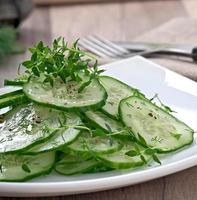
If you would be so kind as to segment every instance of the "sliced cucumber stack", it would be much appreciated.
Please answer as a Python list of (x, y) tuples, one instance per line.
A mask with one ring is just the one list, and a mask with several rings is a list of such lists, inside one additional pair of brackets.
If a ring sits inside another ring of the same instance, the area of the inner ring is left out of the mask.
[(53, 86), (52, 86), (48, 83), (43, 83), (43, 80), (40, 78), (32, 78), (28, 83), (24, 84), (23, 89), (25, 94), (32, 100), (38, 103), (48, 106), (56, 108), (65, 110), (76, 109), (83, 109), (98, 108), (102, 107), (105, 103), (107, 96), (107, 94), (104, 88), (99, 82), (97, 79), (93, 79), (90, 84), (86, 87), (80, 92), (79, 93), (79, 89), (86, 80), (82, 83), (79, 84), (79, 83), (71, 81), (66, 83), (58, 79), (55, 81)]
[(184, 123), (177, 119), (173, 116), (157, 106), (148, 100), (143, 99), (138, 97), (130, 97), (121, 101), (120, 106), (120, 114), (121, 118), (125, 125), (131, 128), (136, 137), (142, 136), (150, 147), (156, 148), (160, 152), (168, 152), (176, 150), (184, 146), (192, 143), (193, 139), (193, 135), (194, 131)]
[(82, 122), (79, 116), (74, 113), (66, 113), (65, 116), (66, 121), (64, 123), (65, 129), (64, 127), (62, 128), (58, 131), (50, 138), (46, 141), (35, 146), (27, 151), (29, 153), (38, 153), (48, 151), (55, 150), (71, 143), (77, 138), (80, 132), (80, 130), (75, 128), (74, 127), (81, 124)]
[(0, 154), (0, 181), (12, 181), (16, 182), (21, 181), (25, 181), (39, 176), (49, 174), (52, 169), (55, 162), (55, 152), (48, 152), (50, 153), (45, 153), (37, 155), (25, 155), (11, 154), (7, 155), (3, 154)]
[(59, 121), (59, 117), (61, 117), (61, 112), (48, 108), (37, 106), (33, 104), (24, 104), (13, 109), (6, 114), (2, 119), (0, 126), (0, 132), (1, 130), (0, 139), (0, 153), (4, 153), (16, 151), (21, 151), (31, 147), (33, 145), (44, 140), (53, 134), (60, 125)]
[(114, 78), (107, 76), (100, 76), (99, 79), (100, 82), (103, 86), (107, 92), (108, 96), (107, 101), (106, 99), (106, 104), (102, 107), (103, 111), (110, 115), (111, 117), (115, 118), (119, 118), (118, 108), (119, 106), (120, 101), (125, 98), (133, 95), (134, 93), (141, 96), (145, 96), (144, 95), (140, 93), (137, 89), (133, 88), (118, 80)]

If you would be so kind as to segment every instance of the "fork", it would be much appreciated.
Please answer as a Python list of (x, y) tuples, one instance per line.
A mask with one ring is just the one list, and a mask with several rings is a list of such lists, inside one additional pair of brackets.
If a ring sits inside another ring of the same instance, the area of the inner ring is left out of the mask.
[(133, 57), (132, 56), (138, 55), (146, 57), (150, 57), (154, 55), (161, 55), (180, 56), (194, 59), (194, 55), (193, 53), (189, 53), (183, 52), (177, 49), (178, 50), (161, 49), (157, 49), (145, 51), (136, 51), (134, 50), (132, 51), (118, 45), (106, 39), (98, 37), (99, 36), (89, 36), (80, 40), (79, 41), (79, 46), (83, 48), (104, 59), (104, 60), (101, 61), (105, 63), (107, 62), (123, 58)]

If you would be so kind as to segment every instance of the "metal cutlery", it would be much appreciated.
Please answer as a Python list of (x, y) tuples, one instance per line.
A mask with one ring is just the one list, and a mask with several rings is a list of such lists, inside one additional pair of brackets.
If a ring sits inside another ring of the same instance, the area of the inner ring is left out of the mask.
[(83, 48), (89, 51), (102, 58), (109, 59), (109, 58), (113, 59), (117, 59), (131, 57), (136, 55), (140, 55), (145, 57), (149, 57), (161, 55), (174, 56), (189, 58), (191, 58), (195, 61), (197, 61), (197, 47), (193, 47), (188, 45), (182, 45), (160, 44), (138, 43), (128, 42), (130, 43), (122, 42), (112, 42), (106, 39), (95, 36), (89, 36), (85, 38), (84, 38), (79, 41), (79, 45)]

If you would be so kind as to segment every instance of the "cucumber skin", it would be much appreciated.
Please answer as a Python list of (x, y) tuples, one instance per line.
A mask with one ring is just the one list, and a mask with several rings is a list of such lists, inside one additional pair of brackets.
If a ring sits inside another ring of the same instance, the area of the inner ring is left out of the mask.
[[(18, 89), (15, 91), (10, 92), (0, 95), (0, 99), (6, 98), (9, 97), (13, 97), (13, 96), (21, 94), (21, 95), (24, 94), (22, 88), (20, 89)], [(13, 86), (13, 88), (14, 88), (14, 87)], [(17, 88), (18, 88), (18, 87), (17, 86)]]
[[(0, 109), (3, 108), (10, 106), (16, 106), (20, 104), (28, 102), (28, 100), (24, 94), (22, 93), (23, 94), (19, 94), (14, 97), (16, 98), (12, 97), (14, 99), (11, 99), (7, 101), (0, 103)], [(3, 98), (1, 99), (0, 97), (0, 100), (3, 100)], [(4, 97), (7, 98), (9, 97)]]
[[(55, 109), (63, 111), (68, 111), (79, 112), (80, 109), (83, 113), (84, 112), (88, 110), (96, 110), (100, 108), (105, 105), (106, 100), (108, 96), (106, 91), (104, 87), (102, 86), (98, 80), (98, 82), (100, 85), (100, 86), (103, 90), (104, 91), (103, 98), (101, 101), (95, 104), (89, 106), (89, 105), (81, 107), (71, 107), (67, 108), (63, 106), (58, 106), (47, 103), (39, 102), (31, 98), (30, 95), (27, 94), (24, 90), (24, 88), (23, 89), (23, 90), (27, 97), (29, 99), (35, 103), (39, 105), (41, 105), (45, 107), (55, 108)], [(25, 87), (26, 84), (24, 84), (24, 86)]]
[(15, 180), (17, 179), (11, 180), (12, 179), (6, 180), (7, 179), (1, 180), (0, 181), (1, 182), (24, 182), (32, 179), (38, 177), (50, 174), (53, 170), (55, 166), (57, 158), (56, 157), (56, 153), (54, 153), (55, 155), (54, 154), (54, 159), (53, 163), (49, 169), (33, 175), (27, 176), (27, 177), (23, 179), (19, 179)]
[(88, 110), (96, 110), (100, 108), (104, 105), (105, 105), (105, 102), (107, 98), (107, 92), (105, 96), (104, 94), (103, 100), (96, 104), (89, 106), (79, 107), (75, 107), (67, 108), (60, 106), (56, 106), (51, 104), (43, 103), (35, 101), (28, 97), (28, 94), (27, 96), (28, 100), (30, 100), (36, 104), (43, 106), (43, 107), (52, 108), (62, 111), (80, 112), (84, 112)]
[[(145, 98), (145, 95), (138, 90), (139, 89), (134, 88), (119, 80), (115, 78), (105, 75), (101, 76), (99, 76), (99, 77), (103, 78), (101, 77), (108, 78), (112, 79), (119, 83), (123, 85), (129, 90), (133, 93), (133, 91), (137, 90), (141, 96), (141, 97)], [(109, 116), (109, 117), (113, 119), (118, 120), (120, 119), (120, 115), (116, 116), (112, 115), (106, 111), (102, 108), (101, 108), (103, 113), (104, 113)], [(102, 86), (102, 83), (100, 82), (103, 82), (99, 80), (99, 81)]]
[[(126, 102), (128, 99), (133, 98), (137, 98), (153, 105), (159, 109), (159, 110), (164, 112), (173, 118), (178, 122), (183, 124), (188, 127), (189, 130), (191, 130), (191, 141), (190, 141), (187, 143), (179, 147), (175, 148), (171, 150), (166, 150), (156, 149), (158, 154), (159, 153), (161, 154), (170, 153), (176, 151), (183, 148), (184, 147), (189, 145), (193, 143), (194, 139), (194, 130), (192, 129), (186, 124), (169, 113), (167, 112), (163, 109), (158, 106), (150, 101), (149, 99), (140, 97), (138, 96), (132, 96), (128, 97), (122, 100), (121, 101), (119, 105), (119, 112), (120, 118), (124, 125), (124, 123), (122, 115), (121, 108), (120, 108), (122, 103)], [(149, 147), (144, 145), (145, 144), (140, 143), (140, 142), (136, 137), (136, 142), (141, 145), (145, 147)]]
[(9, 179), (11, 180), (7, 180), (5, 179), (0, 181), (1, 182), (25, 182), (34, 178), (35, 178), (46, 175), (50, 174), (53, 170), (55, 165), (55, 160), (53, 164), (48, 170), (32, 175), (27, 177), (23, 179), (17, 179), (19, 180), (14, 179), (14, 180)]
[(76, 174), (81, 174), (87, 172), (93, 168), (99, 166), (100, 163), (98, 162), (97, 164), (96, 162), (94, 166), (91, 166), (83, 170), (73, 173), (68, 174), (64, 173), (61, 172), (56, 169), (56, 165), (59, 165), (58, 164), (57, 162), (56, 164), (54, 167), (56, 172), (62, 175), (66, 176), (70, 176)]
[(19, 81), (6, 79), (4, 81), (4, 85), (7, 86), (22, 86), (27, 82), (25, 81)]
[(141, 161), (137, 163), (133, 164), (135, 163), (125, 163), (123, 164), (119, 163), (121, 164), (115, 163), (113, 162), (100, 157), (99, 156), (99, 160), (100, 160), (107, 166), (114, 169), (130, 169), (139, 167), (144, 165), (145, 164)]

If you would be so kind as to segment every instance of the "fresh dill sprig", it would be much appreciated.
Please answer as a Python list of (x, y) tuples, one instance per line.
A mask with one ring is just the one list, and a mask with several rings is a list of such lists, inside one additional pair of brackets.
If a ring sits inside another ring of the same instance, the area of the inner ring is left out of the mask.
[[(97, 66), (97, 60), (89, 54), (84, 51), (80, 50), (77, 44), (78, 40), (73, 43), (71, 47), (69, 47), (67, 42), (65, 42), (64, 38), (60, 37), (54, 40), (51, 48), (43, 43), (42, 41), (33, 47), (29, 49), (31, 55), (30, 59), (23, 62), (22, 64), (26, 69), (26, 74), (29, 74), (30, 79), (32, 76), (37, 77), (44, 76), (44, 83), (49, 83), (53, 87), (55, 78), (59, 78), (65, 83), (69, 81), (73, 81), (80, 82), (82, 81), (81, 74), (83, 74), (88, 77), (88, 81), (84, 82), (79, 88), (78, 92), (81, 92), (84, 88), (90, 84), (92, 79), (97, 78), (98, 75), (103, 72), (103, 70), (99, 70)], [(90, 67), (90, 63), (94, 59), (94, 63), (93, 67)]]
[(177, 112), (173, 110), (168, 106), (162, 103), (162, 102), (159, 97), (157, 93), (150, 99), (151, 103), (154, 99), (157, 99), (160, 104), (162, 109), (166, 112), (168, 113), (172, 113), (172, 112), (176, 113)]

